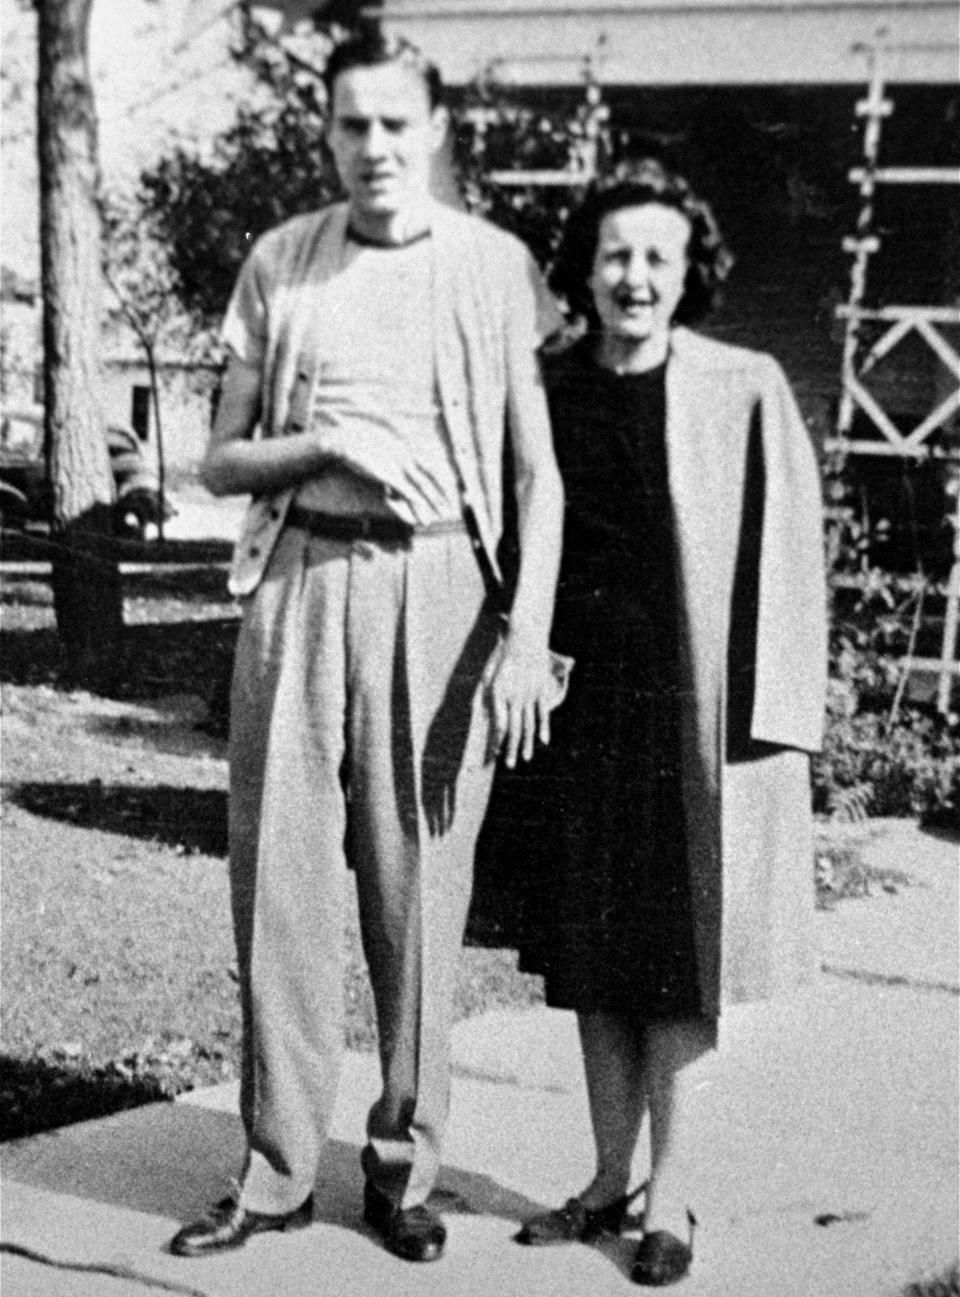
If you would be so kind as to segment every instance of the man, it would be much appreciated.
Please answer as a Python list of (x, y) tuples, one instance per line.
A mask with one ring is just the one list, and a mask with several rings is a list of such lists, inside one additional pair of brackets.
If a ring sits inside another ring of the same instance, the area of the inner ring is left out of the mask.
[[(171, 1250), (190, 1257), (241, 1245), (255, 1232), (305, 1225), (334, 1100), (341, 1049), (344, 864), (356, 875), (363, 940), (377, 1009), (383, 1089), (367, 1120), (364, 1216), (392, 1252), (418, 1262), (441, 1256), (446, 1230), (425, 1203), (437, 1174), (448, 1101), (452, 993), (472, 881), (472, 860), (498, 749), (510, 765), (549, 737), (548, 714), (557, 697), (547, 647), (560, 549), (562, 500), (535, 351), (558, 321), (528, 253), (513, 237), (435, 202), (429, 195), (431, 163), (447, 129), (437, 73), (413, 48), (370, 29), (335, 49), (328, 68), (329, 143), (348, 201), (295, 219), (261, 238), (241, 272), (223, 327), (230, 358), (203, 476), (212, 493), (249, 492), (255, 498), (235, 558), (231, 589), (246, 600), (231, 697), (230, 880), (244, 1022), (241, 1109), (249, 1146), (240, 1192), (176, 1234)], [(505, 424), (512, 452), (522, 558), (506, 627), (489, 593), (497, 578)]]

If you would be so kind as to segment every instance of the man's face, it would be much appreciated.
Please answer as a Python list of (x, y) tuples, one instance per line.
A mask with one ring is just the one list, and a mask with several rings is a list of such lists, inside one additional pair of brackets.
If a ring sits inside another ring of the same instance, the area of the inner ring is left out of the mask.
[(327, 138), (340, 177), (356, 212), (378, 220), (388, 219), (423, 200), (429, 192), (432, 156), (442, 144), (447, 122), (445, 109), (431, 109), (427, 89), (418, 73), (396, 62), (350, 69), (338, 76), (333, 89), (331, 117)]

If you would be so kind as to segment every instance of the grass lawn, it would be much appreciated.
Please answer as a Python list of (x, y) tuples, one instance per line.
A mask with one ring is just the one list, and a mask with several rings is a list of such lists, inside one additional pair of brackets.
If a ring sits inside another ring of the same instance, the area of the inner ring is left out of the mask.
[[(238, 620), (220, 567), (165, 568), (125, 575), (127, 645), (111, 697), (66, 692), (57, 687), (59, 652), (46, 580), (34, 570), (5, 575), (3, 586), (3, 869), (0, 881), (3, 998), (0, 1007), (0, 1131), (10, 1138), (236, 1076), (239, 1050), (239, 1016), (226, 867), (226, 767), (224, 739), (204, 725), (229, 665)], [(456, 994), (460, 1016), (498, 1005), (531, 1003), (542, 998), (539, 980), (517, 973), (514, 952), (471, 947), (463, 952)], [(376, 1045), (372, 1003), (354, 907), (350, 907), (345, 934), (344, 1025), (348, 1047), (368, 1050)]]

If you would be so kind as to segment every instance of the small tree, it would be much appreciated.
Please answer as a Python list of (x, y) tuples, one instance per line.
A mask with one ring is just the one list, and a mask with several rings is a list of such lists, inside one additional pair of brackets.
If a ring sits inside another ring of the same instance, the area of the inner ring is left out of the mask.
[[(156, 438), (158, 476), (161, 501), (165, 498), (166, 470), (160, 398), (159, 371), (161, 351), (169, 347), (182, 355), (187, 346), (189, 332), (174, 290), (175, 279), (166, 248), (148, 224), (135, 201), (114, 195), (104, 201), (102, 207), (104, 227), (103, 268), (111, 299), (107, 314), (111, 321), (125, 325), (133, 334), (143, 354), (148, 372)], [(158, 515), (159, 537), (163, 540), (163, 508)]]

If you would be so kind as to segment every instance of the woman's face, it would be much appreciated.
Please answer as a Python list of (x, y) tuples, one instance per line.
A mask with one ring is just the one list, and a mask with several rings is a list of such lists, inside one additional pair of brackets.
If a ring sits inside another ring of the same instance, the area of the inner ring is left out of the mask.
[(691, 224), (687, 217), (673, 207), (652, 202), (643, 205), (624, 208), (608, 213), (601, 221), (593, 267), (589, 283), (599, 317), (605, 333), (623, 342), (640, 344), (665, 339), (675, 311), (683, 295), (688, 263), (687, 251), (691, 233)]

